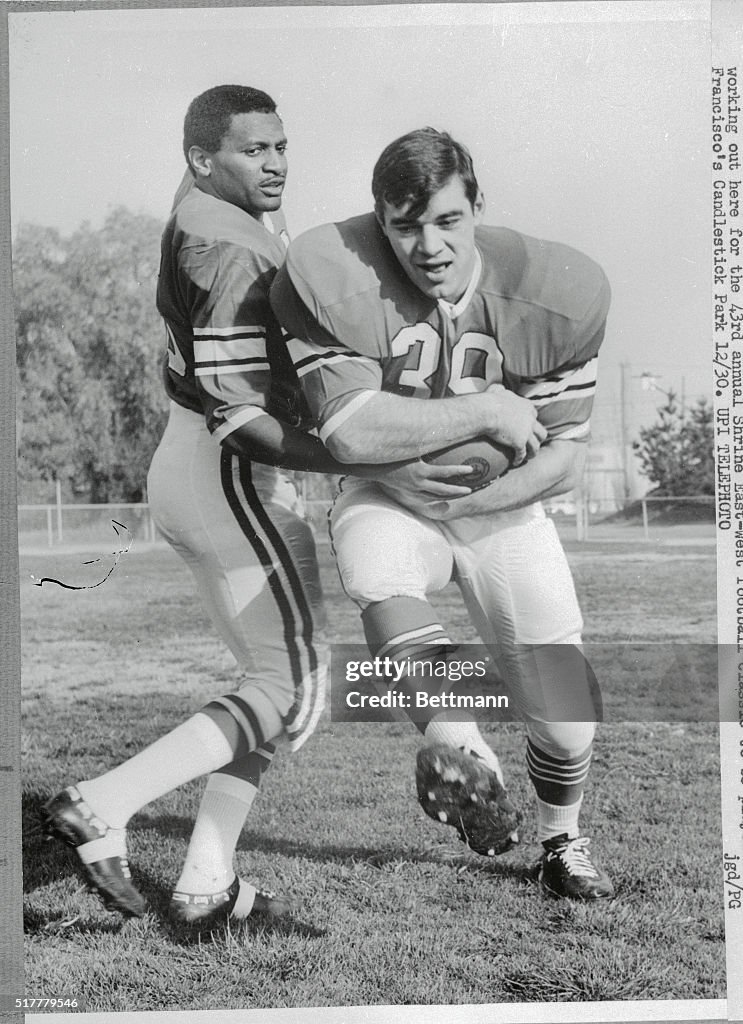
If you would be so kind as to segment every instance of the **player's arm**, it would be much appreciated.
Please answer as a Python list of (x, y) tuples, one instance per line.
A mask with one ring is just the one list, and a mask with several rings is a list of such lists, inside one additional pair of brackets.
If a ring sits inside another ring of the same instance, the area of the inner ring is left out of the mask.
[(585, 362), (557, 370), (540, 379), (525, 379), (513, 383), (522, 396), (532, 403), (549, 438), (532, 460), (511, 470), (480, 491), (467, 497), (422, 510), (430, 518), (450, 518), (512, 510), (573, 490), (581, 481), (590, 429), (590, 418), (596, 386), (597, 358), (595, 354), (596, 348), (588, 348), (590, 357)]
[(580, 442), (556, 439), (543, 444), (536, 456), (521, 466), (509, 472), (486, 487), (467, 496), (448, 501), (418, 502), (416, 510), (433, 519), (444, 520), (467, 516), (483, 515), (517, 509), (548, 498), (574, 490), (579, 484), (582, 478), (586, 446)]
[(327, 419), (324, 424), (326, 444), (336, 457), (343, 463), (365, 460), (382, 463), (419, 457), (442, 447), (461, 442), (480, 435), (486, 435), (514, 449), (516, 465), (535, 453), (546, 433), (539, 423), (533, 405), (498, 385), (482, 393), (468, 396), (426, 400), (404, 397), (379, 391), (372, 393), (339, 424)]
[(270, 307), (267, 290), (276, 268), (268, 257), (236, 243), (221, 242), (218, 246), (194, 246), (182, 251), (179, 262), (180, 283), (188, 304), (194, 339), (194, 375), (209, 430), (223, 446), (254, 461), (285, 468), (328, 473), (344, 473), (344, 467), (333, 458), (319, 439), (277, 419), (267, 411), (272, 373), (267, 348), (280, 339), (280, 330)]
[[(217, 246), (194, 246), (182, 251), (179, 263), (180, 283), (188, 304), (194, 339), (194, 375), (208, 427), (214, 437), (229, 450), (255, 461), (287, 469), (338, 475), (348, 473), (375, 479), (382, 476), (429, 498), (468, 494), (468, 488), (446, 482), (467, 472), (467, 467), (435, 467), (414, 463), (389, 466), (350, 464), (335, 459), (320, 439), (271, 415), (268, 411), (272, 377), (269, 347), (282, 344), (279, 326), (270, 307), (268, 289), (276, 268), (269, 258), (242, 245), (222, 242)], [(177, 359), (171, 363), (171, 372), (181, 372)]]
[(409, 398), (383, 391), (383, 367), (380, 355), (360, 353), (351, 347), (353, 339), (342, 340), (321, 325), (297, 293), (286, 266), (277, 275), (271, 290), (272, 307), (289, 336), (288, 348), (304, 392), (319, 428), (320, 437), (337, 460), (346, 465), (362, 463), (386, 464), (418, 458), (437, 449), (484, 434), (514, 448), (517, 462), (536, 451), (545, 434), (531, 403), (497, 385), (480, 394), (442, 399)]
[(435, 467), (417, 460), (382, 466), (374, 464), (345, 464), (336, 460), (317, 437), (285, 424), (265, 413), (229, 433), (222, 442), (224, 446), (239, 455), (244, 455), (253, 461), (286, 469), (337, 475), (350, 474), (368, 479), (382, 480), (391, 485), (409, 490), (425, 499), (462, 496), (470, 492), (468, 487), (449, 483), (450, 479), (466, 475), (471, 469), (467, 466)]

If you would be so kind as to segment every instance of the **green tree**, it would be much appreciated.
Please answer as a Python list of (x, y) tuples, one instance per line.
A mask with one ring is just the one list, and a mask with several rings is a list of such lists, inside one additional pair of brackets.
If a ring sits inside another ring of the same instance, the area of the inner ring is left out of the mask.
[(27, 225), (19, 230), (13, 252), (13, 269), (17, 348), (18, 378), (17, 413), (18, 469), (21, 480), (49, 480), (69, 478), (75, 470), (76, 427), (74, 409), (82, 380), (80, 361), (65, 326), (66, 321), (74, 318), (77, 300), (64, 277), (65, 243), (55, 230)]
[(143, 500), (148, 463), (164, 428), (167, 406), (160, 379), (160, 361), (164, 346), (164, 330), (154, 305), (162, 225), (156, 220), (118, 207), (110, 213), (101, 229), (93, 230), (87, 223), (66, 239), (52, 229), (23, 225), (14, 243), (14, 271), (19, 377), (19, 470), (22, 480), (64, 478), (92, 502)]
[(658, 496), (682, 496), (715, 495), (713, 454), (714, 440), (713, 407), (706, 398), (699, 399), (696, 404), (684, 412), (679, 408), (674, 392), (668, 392), (666, 404), (659, 409), (659, 417), (656, 423), (640, 430), (640, 440), (634, 442), (633, 447), (639, 459), (643, 472), (655, 486), (654, 494)]

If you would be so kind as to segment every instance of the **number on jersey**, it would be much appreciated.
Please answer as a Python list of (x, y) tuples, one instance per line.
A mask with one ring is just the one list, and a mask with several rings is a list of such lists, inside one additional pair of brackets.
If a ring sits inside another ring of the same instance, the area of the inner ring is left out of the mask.
[[(450, 392), (456, 395), (472, 394), (484, 391), (493, 384), (502, 381), (502, 356), (493, 337), (477, 332), (466, 332), (457, 340), (451, 351), (451, 362), (447, 386)], [(431, 324), (425, 322), (405, 327), (396, 335), (391, 344), (391, 355), (396, 358), (406, 357), (407, 362), (400, 374), (398, 383), (412, 390), (412, 396), (426, 398), (431, 396), (431, 384), (439, 368), (442, 356), (442, 337)]]

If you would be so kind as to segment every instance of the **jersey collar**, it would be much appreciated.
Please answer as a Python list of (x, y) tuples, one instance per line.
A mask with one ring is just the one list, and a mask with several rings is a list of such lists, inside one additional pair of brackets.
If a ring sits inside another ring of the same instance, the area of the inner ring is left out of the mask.
[(437, 302), (442, 311), (451, 319), (455, 319), (463, 312), (470, 302), (479, 282), (482, 270), (482, 259), (478, 248), (475, 246), (475, 263), (470, 281), (465, 292), (458, 302), (453, 304), (443, 299), (438, 299)]

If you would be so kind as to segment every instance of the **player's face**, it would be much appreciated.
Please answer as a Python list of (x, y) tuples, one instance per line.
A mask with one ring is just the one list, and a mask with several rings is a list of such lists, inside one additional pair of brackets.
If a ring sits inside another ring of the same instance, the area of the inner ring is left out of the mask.
[(479, 195), (473, 207), (467, 198), (461, 178), (456, 174), (446, 185), (433, 195), (425, 211), (417, 217), (411, 218), (407, 213), (409, 205), (398, 207), (385, 203), (380, 223), (399, 262), (412, 282), (428, 296), (454, 303), (465, 293), (475, 267), (475, 228), (482, 220), (484, 201)]
[(265, 212), (275, 211), (280, 207), (287, 171), (287, 159), (285, 153), (287, 142), (280, 119), (273, 113), (250, 112), (233, 115), (229, 129), (222, 139), (220, 149), (215, 153), (204, 155), (203, 164), (209, 170), (207, 190), (218, 197), (239, 207), (257, 219)]

